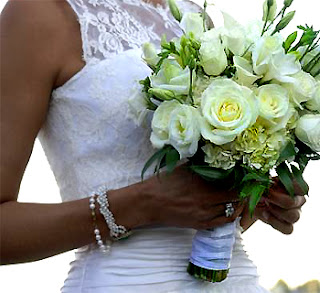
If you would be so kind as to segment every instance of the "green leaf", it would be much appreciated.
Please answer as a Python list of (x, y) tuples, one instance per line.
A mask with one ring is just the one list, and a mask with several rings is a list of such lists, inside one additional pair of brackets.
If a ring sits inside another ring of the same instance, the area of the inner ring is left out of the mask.
[(165, 149), (167, 148), (162, 148), (153, 154), (145, 164), (142, 170), (141, 175), (141, 179), (143, 182), (143, 178), (145, 173), (149, 168), (151, 165), (164, 156), (167, 150)]
[(268, 184), (270, 183), (269, 175), (267, 174), (259, 175), (261, 174), (253, 173), (249, 173), (243, 177), (241, 184), (242, 183), (249, 181), (255, 181)]
[(177, 163), (180, 159), (180, 156), (176, 149), (172, 148), (166, 154), (166, 167), (167, 171), (169, 174), (172, 173), (177, 164)]
[(286, 189), (290, 196), (294, 197), (294, 187), (292, 179), (292, 175), (288, 167), (285, 162), (284, 162), (280, 164), (276, 169), (279, 179)]
[(295, 157), (296, 153), (295, 147), (293, 143), (290, 141), (289, 141), (280, 154), (278, 161), (278, 165), (279, 164), (289, 159), (291, 159)]
[(199, 166), (194, 165), (190, 166), (191, 170), (202, 177), (209, 180), (219, 180), (227, 178), (229, 176), (233, 169), (227, 170), (226, 170), (215, 168), (208, 166)]
[(286, 40), (283, 44), (284, 50), (285, 48), (285, 52), (288, 52), (291, 46), (296, 39), (297, 37), (297, 31), (294, 32), (288, 36)]
[(308, 185), (305, 181), (302, 175), (303, 172), (296, 167), (297, 166), (291, 165), (292, 172), (294, 176), (294, 178), (303, 192), (305, 196), (309, 191), (309, 187)]
[(263, 195), (267, 188), (266, 186), (262, 185), (258, 184), (260, 185), (253, 185), (250, 191), (249, 207), (249, 211), (252, 218), (255, 209), (258, 203), (261, 199), (262, 195)]

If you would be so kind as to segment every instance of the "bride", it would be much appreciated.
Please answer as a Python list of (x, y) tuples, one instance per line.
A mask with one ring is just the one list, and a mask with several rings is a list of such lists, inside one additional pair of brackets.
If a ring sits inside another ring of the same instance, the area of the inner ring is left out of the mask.
[[(150, 73), (141, 58), (141, 45), (148, 41), (159, 44), (163, 32), (169, 39), (181, 33), (178, 23), (172, 18), (165, 0), (66, 0), (16, 1), (10, 0), (1, 14), (1, 253), (1, 264), (8, 264), (35, 261), (74, 249), (78, 249), (61, 293), (90, 292), (221, 292), (225, 293), (266, 292), (258, 283), (256, 267), (248, 258), (241, 245), (240, 232), (259, 219), (285, 234), (291, 234), (305, 200), (298, 188), (294, 201), (276, 181), (264, 203), (260, 203), (253, 220), (248, 215), (247, 208), (237, 202), (237, 195), (224, 186), (211, 185), (180, 166), (170, 177), (162, 174), (158, 178), (149, 173), (146, 181), (140, 182), (140, 170), (153, 151), (149, 142), (150, 133), (132, 122), (128, 106), (128, 100), (138, 85), (137, 81)], [(233, 252), (230, 272), (227, 279), (220, 283), (202, 282), (190, 276), (186, 271), (195, 229), (206, 229), (233, 221), (240, 215), (242, 218)], [(62, 203), (55, 204), (17, 203), (20, 183), (36, 137), (40, 139), (60, 189)], [(129, 229), (133, 233), (126, 239), (112, 242), (111, 248), (105, 239), (111, 239), (110, 230), (116, 236), (123, 236)], [(184, 11), (198, 11), (199, 7), (186, 0), (177, 2)], [(225, 215), (226, 203), (234, 202), (235, 210), (231, 218)], [(99, 209), (98, 198), (109, 204), (103, 211)]]

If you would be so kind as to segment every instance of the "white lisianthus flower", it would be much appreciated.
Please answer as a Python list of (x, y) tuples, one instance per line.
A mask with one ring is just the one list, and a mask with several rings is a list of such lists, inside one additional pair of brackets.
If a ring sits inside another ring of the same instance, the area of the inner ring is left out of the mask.
[(301, 72), (301, 65), (299, 61), (297, 60), (295, 55), (291, 54), (285, 54), (284, 52), (280, 52), (276, 54), (272, 55), (268, 64), (267, 69), (264, 76), (262, 80), (264, 81), (275, 80), (282, 82), (294, 82), (294, 77), (293, 79), (292, 75), (297, 74), (300, 70)]
[(242, 57), (238, 56), (234, 56), (233, 61), (234, 59), (234, 64), (236, 68), (235, 80), (241, 85), (247, 86), (248, 87), (252, 86), (254, 82), (261, 78), (263, 76), (258, 76), (253, 73), (253, 68), (251, 63), (246, 59)]
[(154, 147), (159, 149), (163, 147), (164, 145), (169, 144), (169, 124), (172, 111), (180, 105), (180, 103), (176, 100), (172, 100), (170, 101), (165, 101), (159, 105), (157, 109), (155, 110), (151, 125), (152, 131), (150, 139), (152, 144)]
[(181, 28), (182, 28), (187, 35), (191, 33), (193, 33), (193, 34), (196, 39), (200, 39), (204, 32), (203, 21), (203, 19), (200, 13), (184, 13), (180, 23)]
[(143, 44), (143, 58), (146, 62), (148, 65), (152, 66), (156, 66), (156, 65), (160, 59), (160, 58), (157, 54), (157, 52), (155, 46), (151, 43), (148, 42)]
[(142, 91), (142, 87), (140, 86), (135, 88), (131, 91), (131, 95), (129, 101), (128, 99), (129, 109), (129, 114), (130, 118), (134, 121), (136, 125), (140, 126), (144, 124), (147, 115), (149, 110), (147, 109), (148, 105), (146, 94)]
[(263, 120), (267, 126), (271, 129), (278, 126), (284, 118), (287, 122), (289, 118), (289, 100), (288, 91), (280, 85), (274, 84), (267, 84), (269, 85), (264, 85), (258, 88), (256, 93), (258, 98), (259, 104), (259, 115)]
[(224, 26), (220, 31), (220, 35), (223, 42), (223, 45), (228, 49), (235, 55), (241, 56), (245, 51), (247, 46), (245, 30), (243, 26), (240, 24), (228, 14), (224, 12), (223, 11), (224, 22)]
[(268, 71), (268, 66), (271, 61), (272, 56), (280, 52), (285, 52), (282, 46), (283, 42), (283, 39), (279, 33), (277, 33), (272, 36), (265, 34), (261, 37), (257, 39), (251, 49), (252, 53), (252, 57), (254, 72), (258, 75), (265, 75)]
[(312, 99), (316, 88), (316, 80), (310, 74), (300, 70), (299, 72), (291, 76), (293, 80), (291, 81), (293, 82), (285, 83), (282, 85), (287, 89), (289, 93), (290, 101), (296, 106), (301, 108), (301, 103), (309, 100)]
[(256, 121), (258, 114), (258, 108), (257, 99), (253, 92), (249, 88), (238, 85), (237, 83), (229, 79), (215, 79), (203, 93), (201, 103), (201, 108), (204, 119), (202, 121), (201, 134), (206, 139), (217, 145), (225, 144), (232, 141), (244, 130), (252, 125)]
[(204, 71), (209, 75), (217, 76), (221, 74), (225, 69), (226, 68), (228, 63), (227, 61), (227, 57), (222, 44), (219, 38), (212, 38), (211, 40), (206, 42), (202, 42), (201, 45), (199, 52), (200, 56), (200, 63), (203, 67)]
[(183, 104), (180, 104), (173, 110), (170, 116), (169, 129), (169, 142), (179, 153), (181, 159), (191, 157), (195, 154), (198, 148), (198, 142), (200, 138), (200, 121), (201, 117), (199, 111), (195, 108), (191, 106)]
[(209, 143), (202, 147), (202, 149), (205, 154), (205, 162), (209, 164), (209, 166), (216, 168), (221, 168), (225, 170), (228, 170), (234, 167), (236, 163), (240, 158), (239, 154), (238, 156), (234, 154), (229, 150), (225, 150), (225, 149), (219, 146), (213, 146), (213, 145)]
[(248, 22), (244, 27), (246, 39), (247, 44), (246, 49), (250, 47), (260, 38), (261, 38), (261, 33), (263, 29), (264, 24), (265, 23), (261, 20), (256, 19), (258, 20), (253, 20)]
[(295, 131), (295, 133), (298, 139), (308, 146), (313, 150), (317, 152), (320, 152), (320, 114), (306, 114), (301, 117), (298, 122)]
[(317, 83), (312, 99), (306, 102), (306, 106), (309, 110), (316, 111), (320, 113), (320, 81), (317, 81)]
[(178, 94), (188, 94), (190, 83), (190, 74), (188, 66), (184, 69), (179, 65), (177, 61), (170, 59), (166, 59), (163, 63), (159, 72), (155, 75), (150, 76), (151, 86), (155, 88), (170, 90)]

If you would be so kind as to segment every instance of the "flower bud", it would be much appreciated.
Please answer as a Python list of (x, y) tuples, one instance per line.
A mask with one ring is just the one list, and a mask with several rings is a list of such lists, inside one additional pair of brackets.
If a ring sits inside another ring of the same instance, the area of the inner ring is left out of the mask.
[(263, 7), (263, 21), (272, 21), (275, 17), (277, 10), (277, 5), (276, 1), (272, 0), (265, 0)]
[(150, 88), (147, 92), (153, 95), (157, 98), (161, 100), (166, 101), (173, 100), (175, 98), (175, 94), (172, 91), (158, 88)]
[(293, 0), (285, 0), (284, 3), (285, 8), (286, 8), (290, 7), (293, 2)]
[(291, 21), (293, 18), (295, 14), (295, 11), (292, 11), (287, 14), (286, 15), (285, 17), (281, 19), (279, 23), (277, 25), (273, 33), (273, 34), (280, 31), (286, 27)]
[(152, 66), (156, 66), (156, 65), (160, 59), (157, 53), (156, 49), (154, 45), (150, 43), (144, 43), (143, 46), (143, 58), (147, 63), (148, 65)]
[(169, 7), (172, 14), (177, 21), (180, 22), (182, 18), (182, 15), (175, 1), (176, 0), (168, 0)]

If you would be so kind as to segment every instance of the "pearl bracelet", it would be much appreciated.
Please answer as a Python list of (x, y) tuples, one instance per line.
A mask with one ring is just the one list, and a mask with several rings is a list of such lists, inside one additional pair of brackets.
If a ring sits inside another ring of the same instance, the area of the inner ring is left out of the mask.
[(124, 226), (115, 224), (115, 220), (114, 216), (112, 213), (109, 208), (109, 204), (107, 196), (107, 189), (105, 186), (101, 186), (103, 187), (100, 187), (97, 193), (98, 196), (97, 201), (100, 205), (100, 212), (104, 217), (107, 225), (110, 231), (110, 235), (111, 239), (115, 240), (119, 240), (125, 238), (126, 238), (131, 235), (131, 231), (126, 229)]
[(93, 219), (94, 231), (95, 238), (97, 242), (97, 244), (100, 250), (103, 254), (107, 254), (110, 250), (110, 244), (108, 243), (104, 244), (102, 240), (100, 231), (97, 225), (96, 215), (95, 210), (95, 198), (96, 194), (97, 193), (93, 192), (90, 197), (89, 202), (89, 206), (91, 210), (91, 214)]

